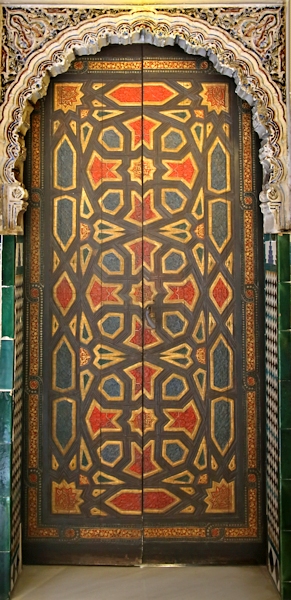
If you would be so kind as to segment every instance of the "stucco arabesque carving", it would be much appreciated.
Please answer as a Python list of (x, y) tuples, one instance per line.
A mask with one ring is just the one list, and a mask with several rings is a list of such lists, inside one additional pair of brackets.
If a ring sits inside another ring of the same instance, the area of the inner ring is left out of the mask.
[(179, 44), (188, 54), (208, 55), (219, 72), (234, 78), (237, 93), (253, 106), (253, 124), (261, 139), (260, 159), (263, 167), (263, 187), (260, 198), (266, 232), (274, 232), (288, 229), (290, 224), (287, 178), (286, 123), (284, 98), (282, 92), (284, 88), (283, 15), (281, 7), (265, 8), (231, 8), (154, 10), (117, 10), (53, 8), (46, 9), (6, 7), (4, 24), (3, 63), (2, 73), (4, 94), (0, 117), (0, 138), (2, 146), (0, 154), (0, 174), (2, 181), (0, 192), (2, 220), (1, 228), (3, 233), (22, 233), (22, 217), (27, 205), (27, 193), (21, 182), (22, 163), (25, 158), (24, 136), (29, 126), (29, 118), (36, 100), (45, 95), (51, 77), (66, 71), (76, 55), (94, 54), (110, 43), (119, 44), (148, 43), (160, 46)]

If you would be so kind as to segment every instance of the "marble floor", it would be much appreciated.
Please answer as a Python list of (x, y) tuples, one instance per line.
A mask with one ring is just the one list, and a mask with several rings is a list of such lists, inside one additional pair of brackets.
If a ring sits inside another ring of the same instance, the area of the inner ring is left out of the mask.
[(266, 568), (262, 566), (203, 566), (155, 567), (149, 566), (135, 567), (25, 566), (12, 594), (12, 600), (194, 600), (279, 600), (279, 596), (269, 575)]

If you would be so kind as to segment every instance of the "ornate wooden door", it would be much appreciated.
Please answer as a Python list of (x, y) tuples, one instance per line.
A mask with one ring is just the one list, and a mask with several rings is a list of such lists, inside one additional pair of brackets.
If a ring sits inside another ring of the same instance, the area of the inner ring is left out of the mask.
[(208, 60), (176, 51), (136, 46), (122, 51), (110, 48), (96, 56), (76, 59), (67, 74), (52, 81), (46, 103), (40, 103), (33, 114), (28, 182), (31, 190), (27, 261), (27, 314), (29, 354), (27, 365), (27, 422), (25, 547), (28, 559), (40, 562), (115, 563), (261, 560), (264, 555), (262, 516), (262, 483), (260, 430), (259, 299), (255, 235), (257, 214), (254, 151), (250, 108), (235, 96), (231, 80), (217, 75)]

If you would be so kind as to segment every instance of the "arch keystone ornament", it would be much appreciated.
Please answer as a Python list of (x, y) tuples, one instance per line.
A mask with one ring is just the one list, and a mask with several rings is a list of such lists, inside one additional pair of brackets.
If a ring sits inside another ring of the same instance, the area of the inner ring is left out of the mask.
[(264, 216), (264, 231), (270, 234), (290, 227), (290, 211), (288, 201), (286, 118), (286, 109), (283, 98), (284, 82), (284, 73), (282, 65), (284, 11), (283, 7), (270, 7), (238, 8), (234, 14), (222, 8), (210, 8), (172, 9), (168, 13), (165, 9), (152, 10), (124, 9), (64, 8), (58, 13), (37, 7), (13, 7), (6, 7), (3, 27), (5, 43), (5, 66), (2, 73), (4, 96), (0, 116), (0, 137), (2, 141), (0, 155), (0, 225), (2, 233), (18, 234), (23, 231), (22, 215), (27, 206), (27, 193), (22, 184), (23, 163), (25, 159), (24, 135), (29, 127), (29, 117), (37, 100), (46, 94), (50, 78), (67, 70), (75, 56), (92, 55), (111, 43), (118, 44), (149, 43), (157, 46), (178, 45), (191, 55), (207, 55), (219, 72), (235, 79), (237, 94), (253, 106), (253, 125), (261, 140), (260, 160), (263, 168), (263, 188), (260, 194), (261, 209)]

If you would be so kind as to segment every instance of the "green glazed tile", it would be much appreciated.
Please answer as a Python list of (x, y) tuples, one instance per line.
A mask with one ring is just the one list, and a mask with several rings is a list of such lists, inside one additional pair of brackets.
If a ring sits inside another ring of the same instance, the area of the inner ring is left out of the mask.
[(14, 358), (14, 340), (1, 340), (0, 361), (0, 390), (11, 390), (13, 387), (13, 380)]
[(0, 392), (0, 439), (2, 443), (10, 443), (12, 435), (12, 407), (13, 401), (12, 397), (9, 392)]
[(290, 238), (289, 234), (279, 234), (277, 239), (278, 257), (278, 273), (279, 281), (290, 281)]
[(291, 380), (283, 380), (279, 382), (280, 403), (281, 407), (281, 428), (283, 429), (287, 428), (291, 428)]
[(11, 518), (10, 509), (10, 498), (4, 497), (0, 497), (0, 552), (9, 551), (11, 546), (10, 541), (11, 536), (10, 533), (10, 522)]
[[(281, 521), (281, 526), (283, 530), (291, 530), (291, 513), (290, 509), (291, 503), (291, 480), (282, 480), (281, 485), (281, 511), (280, 515)], [(291, 554), (290, 556), (290, 569), (291, 567)], [(291, 574), (290, 577), (291, 580)]]
[(281, 581), (290, 581), (291, 576), (287, 576), (290, 570), (291, 562), (291, 531), (284, 531), (284, 529), (281, 533), (281, 542), (280, 559), (281, 577)]
[(0, 443), (0, 496), (6, 497), (10, 497), (11, 493), (11, 444), (6, 444)]
[(15, 236), (9, 236), (3, 235), (3, 244), (2, 267), (2, 285), (14, 285), (15, 273)]
[[(291, 429), (281, 429), (280, 435), (281, 437), (281, 475), (282, 479), (291, 479), (291, 459), (290, 461), (291, 455)], [(291, 517), (291, 510), (290, 512), (290, 519)], [(291, 501), (290, 504), (291, 507)]]
[(291, 600), (291, 583), (290, 581), (286, 581), (281, 584), (281, 600)]
[(279, 326), (279, 330), (286, 330), (290, 329), (290, 325), (291, 319), (290, 320), (291, 299), (290, 301), (291, 295), (291, 282), (280, 282), (278, 288), (278, 294), (279, 292), (278, 301), (278, 306)]
[(14, 286), (8, 286), (6, 287), (2, 287), (2, 337), (8, 336), (7, 337), (13, 338), (14, 334)]
[(279, 378), (284, 380), (285, 379), (291, 379), (291, 331), (289, 330), (287, 331), (279, 331), (278, 342), (279, 340)]
[(10, 593), (10, 552), (0, 552), (0, 600), (8, 600)]

